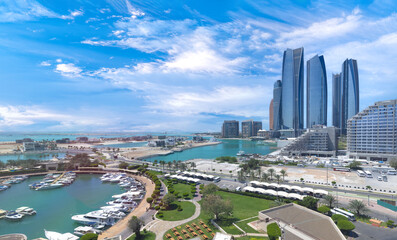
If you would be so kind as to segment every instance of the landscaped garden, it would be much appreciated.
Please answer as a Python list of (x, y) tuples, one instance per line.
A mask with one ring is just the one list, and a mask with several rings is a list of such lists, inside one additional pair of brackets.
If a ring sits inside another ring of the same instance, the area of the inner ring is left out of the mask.
[(168, 209), (159, 211), (156, 216), (158, 218), (167, 221), (176, 221), (186, 219), (194, 215), (195, 209), (195, 205), (192, 203), (188, 201), (176, 201), (172, 203), (171, 203)]
[(166, 179), (168, 180), (164, 180), (164, 182), (167, 186), (169, 193), (171, 193), (177, 196), (177, 198), (192, 199), (194, 196), (196, 192), (196, 184), (191, 183), (191, 184), (184, 182), (185, 181)]

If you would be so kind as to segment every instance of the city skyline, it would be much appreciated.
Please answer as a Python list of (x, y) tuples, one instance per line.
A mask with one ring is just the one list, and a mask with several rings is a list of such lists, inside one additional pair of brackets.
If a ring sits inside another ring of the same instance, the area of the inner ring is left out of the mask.
[[(265, 129), (269, 126), (269, 106), (272, 96), (274, 82), (282, 77), (282, 54), (285, 49), (304, 47), (307, 60), (318, 54), (324, 56), (327, 69), (327, 78), (332, 80), (332, 74), (341, 72), (341, 64), (347, 57), (359, 61), (360, 91), (360, 111), (377, 101), (394, 98), (394, 84), (397, 35), (396, 14), (392, 11), (397, 7), (397, 3), (382, 1), (346, 3), (342, 1), (329, 4), (323, 1), (292, 3), (287, 1), (277, 2), (252, 1), (202, 2), (196, 5), (193, 1), (175, 2), (159, 1), (154, 2), (124, 1), (98, 1), (94, 3), (76, 1), (58, 2), (30, 0), (24, 1), (4, 1), (4, 7), (0, 9), (1, 46), (0, 131), (129, 131), (133, 132), (152, 131), (218, 131), (223, 120), (234, 119), (241, 121), (247, 119), (261, 120)], [(328, 81), (328, 109), (332, 109), (332, 87)], [(333, 114), (329, 111), (327, 122), (331, 126)]]

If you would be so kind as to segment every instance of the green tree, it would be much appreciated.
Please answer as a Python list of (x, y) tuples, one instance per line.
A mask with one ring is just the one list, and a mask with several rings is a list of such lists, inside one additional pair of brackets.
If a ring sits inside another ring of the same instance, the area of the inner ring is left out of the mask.
[(282, 174), (283, 182), (285, 181), (285, 176), (288, 176), (286, 172), (287, 171), (283, 169), (281, 170), (280, 171), (281, 176)]
[(281, 230), (277, 224), (278, 223), (272, 223), (267, 225), (267, 233), (270, 240), (275, 240), (279, 239), (280, 236), (281, 238)]
[(168, 207), (172, 204), (171, 203), (177, 200), (177, 198), (174, 194), (168, 193), (163, 197), (162, 201), (166, 208), (170, 208)]
[(366, 189), (370, 191), (371, 189), (372, 191), (372, 187), (368, 185), (367, 184)]
[(351, 200), (349, 203), (349, 209), (350, 209), (356, 214), (360, 216), (369, 211), (365, 204), (361, 201), (359, 200)]
[(140, 230), (142, 225), (142, 221), (138, 218), (135, 216), (133, 216), (128, 222), (128, 226), (136, 235), (136, 239), (140, 238), (141, 234), (140, 236)]
[(329, 194), (325, 196), (324, 196), (323, 200), (326, 205), (330, 208), (333, 208), (334, 206), (337, 202), (336, 198), (333, 195)]
[(355, 225), (349, 221), (347, 220), (340, 220), (337, 222), (337, 226), (340, 230), (345, 231), (351, 231), (355, 229)]
[(320, 213), (327, 214), (330, 212), (330, 208), (324, 205), (321, 206), (317, 208), (319, 209), (317, 209)]
[(119, 165), (119, 168), (122, 169), (127, 169), (129, 165), (129, 164), (125, 162), (121, 162)]
[(281, 176), (277, 174), (276, 173), (275, 178), (278, 184), (280, 183), (281, 177)]
[(317, 204), (319, 200), (316, 198), (309, 196), (305, 196), (307, 197), (304, 197), (302, 201), (302, 205), (308, 208), (313, 210), (317, 210)]
[(207, 185), (203, 188), (202, 192), (203, 196), (209, 195), (211, 194), (215, 194), (217, 190), (218, 192), (219, 188), (219, 187), (212, 183)]
[(361, 162), (359, 162), (355, 160), (351, 162), (348, 166), (350, 168), (354, 170), (361, 169)]
[(153, 198), (149, 197), (145, 200), (149, 203), (152, 203), (153, 202)]
[(232, 214), (233, 212), (233, 206), (230, 200), (226, 200), (222, 199), (219, 195), (208, 195), (204, 197), (202, 204), (203, 211), (214, 216), (215, 216), (215, 220), (217, 220), (222, 216), (227, 216)]
[(392, 158), (394, 159), (391, 159), (389, 163), (390, 167), (394, 167), (392, 168), (397, 169), (397, 158)]
[(263, 174), (262, 172), (261, 181), (268, 181), (269, 179), (269, 174), (265, 172)]
[(81, 237), (80, 240), (97, 240), (98, 238), (98, 234), (92, 233), (87, 233)]
[(276, 171), (272, 168), (271, 168), (267, 170), (269, 171), (268, 172), (270, 176), (270, 180), (273, 180), (273, 175), (275, 172)]
[(238, 171), (238, 179), (240, 182), (244, 182), (246, 179), (245, 173), (243, 169), (240, 169), (240, 171)]

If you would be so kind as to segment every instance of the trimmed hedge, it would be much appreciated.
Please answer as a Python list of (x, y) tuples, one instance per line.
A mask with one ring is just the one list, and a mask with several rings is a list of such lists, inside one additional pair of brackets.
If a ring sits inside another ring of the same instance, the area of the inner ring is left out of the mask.
[(347, 220), (339, 220), (337, 224), (337, 226), (340, 230), (347, 231), (351, 231), (355, 229), (355, 225), (349, 221)]
[(332, 220), (337, 223), (337, 222), (342, 221), (348, 221), (347, 217), (344, 216), (339, 214), (335, 214), (331, 216)]
[(270, 240), (274, 240), (278, 239), (281, 235), (281, 231), (277, 224), (278, 223), (272, 223), (268, 225), (267, 226), (267, 233)]

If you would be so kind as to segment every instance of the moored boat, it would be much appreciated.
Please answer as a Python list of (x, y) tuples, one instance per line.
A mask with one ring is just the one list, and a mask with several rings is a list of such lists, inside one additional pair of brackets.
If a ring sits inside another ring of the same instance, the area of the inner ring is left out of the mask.
[(15, 211), (10, 211), (6, 214), (5, 218), (9, 220), (15, 220), (13, 221), (21, 220), (23, 217), (23, 215), (19, 213), (18, 213)]
[(24, 207), (20, 207), (14, 211), (17, 211), (15, 212), (25, 215), (32, 215), (36, 214), (36, 211), (32, 208), (28, 208), (30, 207), (22, 206)]

